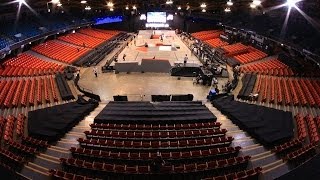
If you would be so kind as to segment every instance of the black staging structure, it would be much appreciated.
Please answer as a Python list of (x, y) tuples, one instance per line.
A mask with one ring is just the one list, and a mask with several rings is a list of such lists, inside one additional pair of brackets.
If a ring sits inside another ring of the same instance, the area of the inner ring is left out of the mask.
[(86, 101), (80, 98), (77, 102), (73, 102), (64, 104), (42, 109), (35, 110), (28, 113), (28, 128), (29, 136), (39, 139), (50, 141), (55, 141), (59, 139), (75, 125), (93, 110), (98, 106), (98, 103), (90, 101)]
[(245, 74), (242, 78), (242, 87), (237, 97), (241, 99), (248, 100), (250, 95), (253, 91), (257, 77), (257, 75), (255, 74)]
[(193, 121), (200, 122), (213, 122), (217, 119), (207, 107), (203, 105), (201, 101), (192, 101), (164, 102), (154, 103), (139, 101), (114, 101), (108, 103), (104, 109), (97, 115), (94, 121), (96, 123), (109, 123), (113, 122), (130, 123), (134, 122), (139, 124), (157, 123), (161, 124), (162, 123), (167, 124), (170, 120), (170, 123), (175, 122), (189, 122)]
[(61, 96), (62, 100), (70, 100), (74, 99), (74, 97), (70, 88), (68, 84), (66, 79), (63, 74), (59, 73), (58, 73), (55, 78), (57, 83), (58, 88)]
[(231, 119), (233, 123), (237, 124), (239, 127), (247, 132), (253, 137), (259, 141), (259, 143), (263, 144), (267, 146), (273, 146), (291, 139), (294, 135), (293, 128), (294, 130), (292, 113), (279, 110), (262, 106), (255, 105), (237, 101), (235, 101), (233, 96), (225, 96), (212, 101), (212, 104), (219, 109), (222, 113), (226, 115)]

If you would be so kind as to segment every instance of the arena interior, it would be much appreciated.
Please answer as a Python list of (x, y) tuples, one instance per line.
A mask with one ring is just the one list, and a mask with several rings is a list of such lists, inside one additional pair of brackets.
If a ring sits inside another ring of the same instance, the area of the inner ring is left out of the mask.
[(259, 180), (320, 180), (320, 157), (319, 153), (320, 112), (320, 0), (159, 0), (1, 0), (0, 9), (0, 178), (4, 180), (22, 179), (47, 180), (53, 179), (76, 180), (102, 179), (111, 180)]

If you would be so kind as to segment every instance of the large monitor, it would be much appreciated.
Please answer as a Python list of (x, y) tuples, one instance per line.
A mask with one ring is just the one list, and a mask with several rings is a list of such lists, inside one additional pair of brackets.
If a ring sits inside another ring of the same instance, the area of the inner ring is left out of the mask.
[(147, 12), (147, 22), (150, 23), (166, 23), (167, 18), (166, 17), (166, 12)]

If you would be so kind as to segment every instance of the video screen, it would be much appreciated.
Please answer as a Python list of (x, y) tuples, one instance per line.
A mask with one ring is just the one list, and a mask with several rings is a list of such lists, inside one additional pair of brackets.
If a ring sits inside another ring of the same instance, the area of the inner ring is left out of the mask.
[(150, 23), (166, 23), (166, 12), (147, 12), (147, 22)]
[(121, 22), (123, 21), (123, 17), (121, 16), (106, 16), (108, 17), (104, 17), (96, 18), (95, 21), (95, 25), (105, 24), (110, 23)]

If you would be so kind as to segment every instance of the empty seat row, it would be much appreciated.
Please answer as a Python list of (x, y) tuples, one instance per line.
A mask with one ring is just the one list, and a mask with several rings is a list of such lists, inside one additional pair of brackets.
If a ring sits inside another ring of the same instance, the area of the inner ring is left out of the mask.
[(136, 130), (173, 130), (192, 129), (212, 128), (218, 128), (222, 125), (221, 124), (220, 122), (208, 122), (204, 123), (199, 123), (179, 124), (181, 123), (175, 124), (121, 124), (111, 123), (101, 124), (97, 123), (93, 124), (90, 125), (92, 129), (97, 129), (95, 130), (101, 129), (101, 130), (105, 129), (105, 130), (109, 129), (113, 129)]
[(47, 148), (48, 146), (49, 148), (49, 145), (47, 141), (46, 141), (35, 139), (31, 137), (24, 137), (23, 135), (22, 140), (22, 144), (26, 144), (27, 145), (38, 149), (38, 150)]
[(296, 125), (297, 125), (298, 137), (300, 139), (305, 139), (307, 136), (307, 131), (306, 126), (304, 121), (304, 117), (300, 114), (296, 114), (298, 115), (295, 115)]
[[(94, 48), (98, 46), (99, 45), (105, 41), (102, 39), (97, 38), (80, 33), (74, 33), (72, 34), (68, 34), (64, 36), (60, 36), (58, 39), (69, 43), (84, 47), (85, 48)], [(81, 47), (77, 48), (80, 49), (80, 48)]]
[(309, 139), (311, 143), (315, 143), (319, 142), (319, 136), (318, 129), (313, 117), (312, 116), (308, 114), (305, 118), (306, 121), (308, 126), (309, 134)]
[(5, 164), (7, 165), (13, 169), (19, 171), (22, 167), (25, 162), (25, 159), (22, 157), (12, 153), (12, 152), (9, 151), (4, 149), (0, 149), (0, 161)]
[(115, 140), (85, 139), (79, 138), (78, 140), (81, 146), (86, 147), (90, 147), (100, 149), (110, 148), (114, 148), (137, 149), (157, 149), (161, 148), (168, 149), (172, 148), (176, 149), (183, 148), (206, 147), (208, 146), (221, 147), (229, 146), (233, 139), (232, 137), (221, 137), (217, 138), (210, 138), (195, 140), (182, 140), (176, 141), (178, 140), (170, 141), (123, 141)]
[[(91, 170), (92, 173), (95, 172), (99, 173), (99, 171), (113, 173), (142, 174), (146, 174), (157, 173), (159, 172), (153, 172), (150, 166), (139, 166), (112, 164), (100, 162), (93, 162), (70, 158), (69, 159), (61, 158), (60, 160), (63, 166), (67, 169), (73, 168), (80, 169)], [(200, 171), (209, 171), (221, 169), (230, 168), (238, 166), (246, 166), (251, 157), (249, 155), (244, 157), (238, 157), (220, 160), (210, 161), (203, 163), (198, 163), (175, 165), (166, 165), (161, 167), (160, 172), (168, 174), (177, 173), (190, 173)]]
[(210, 129), (205, 129), (203, 130), (197, 130), (175, 131), (142, 131), (138, 132), (132, 131), (128, 131), (106, 130), (102, 130), (86, 131), (84, 132), (88, 138), (110, 139), (115, 138), (135, 138), (152, 139), (156, 139), (163, 138), (161, 139), (174, 138), (195, 138), (200, 136), (204, 139), (204, 136), (222, 136), (226, 134), (227, 130), (225, 129), (216, 129), (218, 130)]
[[(122, 161), (125, 160), (131, 160), (135, 161), (139, 160), (144, 161), (148, 160), (150, 161), (157, 157), (157, 152), (128, 152), (108, 151), (98, 150), (83, 148), (78, 148), (72, 147), (70, 150), (75, 157), (85, 157), (97, 160), (100, 159), (100, 160), (113, 159), (118, 159)], [(238, 152), (240, 151), (241, 147), (237, 146), (238, 147), (230, 147), (214, 148), (203, 150), (184, 151), (168, 152), (165, 151), (160, 153), (161, 157), (166, 160), (170, 159), (179, 160), (188, 159), (203, 158), (226, 157), (233, 156), (237, 156)]]
[(316, 144), (309, 144), (292, 152), (288, 154), (287, 155), (284, 159), (290, 161), (294, 163), (298, 163), (302, 161), (305, 161), (311, 157), (316, 154), (315, 148), (316, 146)]
[(52, 178), (52, 179), (56, 180), (54, 179), (60, 180), (64, 179), (71, 180), (93, 180), (95, 179), (84, 176), (71, 173), (66, 172), (59, 170), (55, 170), (51, 169), (50, 171), (49, 169), (49, 173)]
[(16, 131), (16, 135), (19, 136), (23, 136), (24, 134), (24, 130), (25, 126), (24, 126), (26, 118), (26, 116), (22, 114), (19, 114), (17, 118)]
[(274, 147), (272, 150), (272, 152), (274, 152), (280, 154), (286, 153), (295, 149), (295, 148), (299, 148), (301, 147), (304, 140), (302, 139), (296, 139), (292, 140), (288, 142), (282, 144)]
[(13, 141), (9, 141), (7, 144), (9, 145), (9, 149), (13, 152), (15, 152), (21, 155), (25, 155), (25, 157), (31, 157), (35, 156), (35, 155), (37, 152), (36, 148), (34, 148), (18, 143)]
[(257, 168), (241, 171), (235, 173), (231, 173), (226, 175), (221, 176), (211, 177), (203, 179), (204, 180), (256, 180), (258, 179), (260, 174), (261, 174), (262, 168), (260, 167), (255, 167)]
[(14, 127), (15, 122), (16, 118), (14, 116), (10, 115), (9, 115), (6, 120), (6, 124), (4, 130), (3, 138), (5, 141), (9, 141), (13, 139)]
[(108, 40), (114, 36), (114, 35), (109, 34), (98, 31), (94, 29), (88, 28), (84, 29), (81, 29), (77, 32), (83, 33), (81, 34), (86, 34), (86, 35), (101, 39)]

